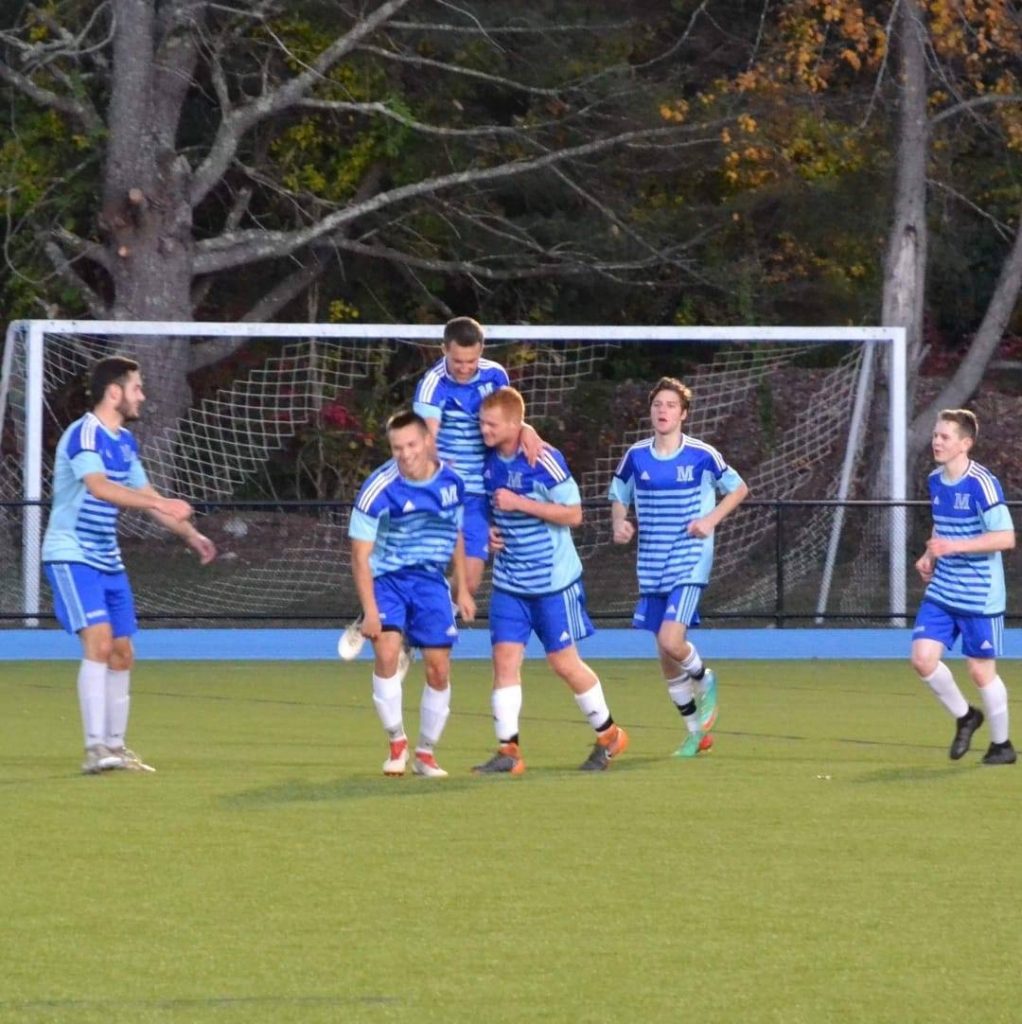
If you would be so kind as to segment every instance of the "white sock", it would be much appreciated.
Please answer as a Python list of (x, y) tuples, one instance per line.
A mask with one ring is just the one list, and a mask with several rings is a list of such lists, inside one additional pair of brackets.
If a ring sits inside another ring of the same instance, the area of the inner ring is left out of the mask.
[(106, 727), (106, 685), (107, 667), (104, 663), (83, 659), (80, 664), (77, 682), (77, 688), (85, 745), (89, 747), (104, 743)]
[(130, 706), (130, 670), (112, 670), (108, 669), (106, 674), (105, 743), (110, 749), (118, 749), (125, 747), (125, 738)]
[(439, 742), (450, 713), (451, 687), (449, 683), (443, 690), (436, 690), (429, 686), (424, 686), (420, 707), (420, 731), (417, 749), (431, 752), (434, 746)]
[(998, 674), (988, 685), (979, 688), (990, 731), (991, 741), (995, 743), (1003, 743), (1009, 739), (1009, 720), (1007, 691), (1002, 681)]
[(582, 694), (575, 694), (576, 703), (595, 731), (599, 730), (611, 717), (609, 709), (603, 692), (601, 683), (597, 680), (594, 686)]
[(498, 688), (493, 690), (491, 696), (491, 704), (497, 741), (503, 743), (507, 742), (518, 735), (520, 730), (519, 722), (523, 699), (522, 685), (516, 685)]
[(668, 681), (668, 692), (672, 701), (681, 713), (687, 729), (691, 734), (699, 731), (699, 717), (694, 694), (695, 690), (693, 682), (688, 675), (683, 675)]
[(400, 739), (404, 734), (402, 712), (402, 680), (399, 674), (384, 678), (373, 674), (373, 696), (374, 704), (382, 725), (391, 739)]
[(944, 662), (939, 662), (933, 673), (928, 677), (924, 677), (924, 681), (928, 684), (941, 703), (956, 719), (962, 717), (968, 710), (969, 706), (957, 685), (950, 670)]
[(680, 663), (684, 672), (694, 677), (699, 675), (703, 670), (703, 663), (699, 654), (694, 645), (690, 643), (690, 655)]

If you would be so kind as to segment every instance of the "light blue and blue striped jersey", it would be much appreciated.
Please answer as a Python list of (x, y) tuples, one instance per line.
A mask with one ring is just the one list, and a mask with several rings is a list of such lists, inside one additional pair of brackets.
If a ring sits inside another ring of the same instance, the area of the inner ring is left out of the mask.
[[(935, 536), (952, 539), (977, 537), (987, 532), (1014, 530), (1011, 515), (1005, 504), (1002, 488), (996, 477), (980, 464), (971, 461), (966, 471), (957, 481), (949, 482), (940, 467), (930, 474), (928, 482)], [(933, 578), (925, 590), (924, 598), (958, 614), (994, 616), (1005, 612), (1005, 584), (1001, 552), (980, 554), (969, 553), (944, 556), (937, 559)]]
[(441, 573), (445, 571), (454, 551), (462, 519), (464, 496), (464, 480), (449, 467), (442, 465), (432, 477), (423, 481), (408, 480), (400, 474), (396, 461), (392, 459), (371, 473), (359, 491), (349, 524), (349, 537), (375, 543), (369, 558), (373, 578), (408, 567), (434, 568)]
[(442, 358), (423, 377), (417, 386), (413, 404), (414, 411), (426, 419), (438, 419), (437, 451), (442, 460), (455, 468), (464, 479), (468, 494), (483, 495), (482, 469), (487, 450), (483, 442), (479, 424), (479, 411), (482, 400), (489, 394), (509, 384), (508, 374), (500, 364), (486, 359), (480, 359), (478, 373), (469, 381), (461, 384), (448, 373), (446, 358)]
[(655, 451), (653, 437), (633, 445), (622, 458), (610, 486), (609, 499), (627, 506), (634, 502), (638, 528), (637, 572), (640, 592), (644, 594), (666, 594), (679, 585), (704, 585), (708, 583), (713, 555), (713, 537), (697, 538), (686, 533), (690, 523), (708, 514), (715, 506), (717, 493), (728, 494), (738, 489), (744, 481), (713, 446), (683, 434), (681, 446), (672, 454), (663, 457)]
[[(523, 512), (498, 510), (491, 505), (491, 520), (501, 533), (505, 545), (494, 557), (492, 575), (493, 588), (520, 595), (532, 596), (559, 592), (581, 578), (582, 566), (574, 545), (569, 527), (552, 524)], [(504, 488), (536, 501), (568, 506), (581, 505), (580, 493), (561, 452), (545, 445), (534, 467), (530, 466), (522, 451), (507, 459), (494, 450), (489, 451), (484, 465), (483, 478), (487, 493), (491, 497), (497, 489)]]
[(116, 536), (120, 507), (94, 497), (88, 491), (83, 481), (86, 474), (101, 473), (114, 483), (137, 489), (147, 485), (147, 478), (139, 458), (137, 444), (131, 433), (122, 427), (118, 432), (109, 431), (94, 414), (89, 412), (69, 426), (57, 444), (54, 469), (52, 507), (42, 547), (42, 561), (83, 563), (105, 572), (119, 572), (125, 570)]

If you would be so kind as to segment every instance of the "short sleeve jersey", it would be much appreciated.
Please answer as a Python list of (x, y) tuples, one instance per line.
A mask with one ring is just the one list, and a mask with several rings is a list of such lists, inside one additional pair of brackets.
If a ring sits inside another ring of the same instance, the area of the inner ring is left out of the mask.
[(394, 460), (390, 460), (369, 475), (358, 494), (349, 525), (349, 537), (375, 543), (369, 561), (373, 577), (411, 567), (433, 569), (443, 574), (453, 554), (462, 520), (464, 496), (464, 480), (448, 466), (443, 466), (429, 479), (422, 481), (409, 480), (401, 475)]
[(615, 472), (609, 491), (609, 499), (627, 505), (634, 503), (638, 527), (637, 573), (640, 592), (644, 594), (665, 594), (682, 585), (704, 586), (708, 581), (713, 559), (713, 536), (701, 538), (688, 535), (687, 528), (691, 522), (708, 514), (715, 506), (718, 493), (731, 493), (742, 485), (742, 479), (713, 446), (683, 434), (681, 447), (665, 457), (656, 452), (653, 437), (634, 445), (626, 452)]
[(128, 430), (109, 431), (91, 411), (70, 425), (59, 440), (55, 457), (52, 506), (42, 548), (42, 561), (82, 563), (109, 573), (124, 571), (124, 566), (117, 538), (119, 507), (90, 495), (83, 481), (88, 474), (101, 473), (114, 483), (137, 489), (147, 485), (147, 478), (139, 458), (136, 440)]
[[(495, 554), (492, 571), (493, 588), (520, 595), (531, 596), (555, 593), (568, 587), (581, 577), (582, 567), (569, 527), (556, 525), (519, 511), (503, 511), (492, 507), (491, 516), (504, 541), (504, 547)], [(536, 501), (569, 506), (582, 504), (579, 489), (569, 470), (562, 453), (545, 445), (535, 465), (531, 467), (521, 450), (512, 458), (505, 458), (495, 451), (490, 451), (484, 464), (483, 477), (488, 497), (502, 487)]]
[(450, 465), (464, 478), (467, 494), (483, 495), (482, 469), (487, 450), (483, 442), (479, 426), (479, 411), (482, 400), (489, 394), (509, 384), (508, 374), (501, 364), (485, 359), (480, 359), (478, 371), (470, 381), (461, 384), (448, 373), (446, 358), (442, 358), (423, 376), (417, 387), (413, 404), (414, 411), (426, 419), (438, 420), (437, 450), (441, 460)]
[[(935, 536), (953, 539), (977, 537), (987, 532), (1014, 529), (999, 480), (985, 468), (976, 462), (970, 462), (967, 471), (957, 480), (949, 483), (940, 467), (929, 475), (928, 484)], [(937, 559), (933, 577), (924, 594), (926, 599), (956, 614), (990, 616), (1003, 614), (1005, 610), (1005, 584), (1001, 552), (972, 553), (944, 556)]]

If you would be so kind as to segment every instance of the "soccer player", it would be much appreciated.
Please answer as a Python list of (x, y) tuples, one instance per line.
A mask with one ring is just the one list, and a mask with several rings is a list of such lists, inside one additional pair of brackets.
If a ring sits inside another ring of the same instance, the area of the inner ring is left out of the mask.
[(548, 663), (574, 693), (576, 704), (596, 732), (596, 743), (581, 769), (604, 770), (628, 748), (628, 734), (613, 721), (599, 678), (580, 657), (575, 643), (595, 631), (587, 614), (581, 577), (582, 567), (569, 531), (583, 521), (579, 490), (560, 452), (546, 445), (532, 467), (519, 444), (525, 403), (518, 391), (507, 386), (484, 397), (479, 413), (482, 437), (489, 448), (482, 474), (492, 507), (494, 557), (490, 625), (494, 674), (492, 709), (499, 748), (493, 758), (475, 768), (475, 772), (520, 774), (526, 769), (519, 747), (519, 717), (522, 704), (521, 664), (527, 639), (534, 631), (544, 646)]
[[(509, 384), (508, 372), (498, 363), (483, 357), (484, 335), (481, 325), (471, 317), (456, 317), (444, 325), (443, 356), (420, 380), (414, 398), (413, 410), (425, 419), (434, 438), (440, 459), (454, 467), (465, 480), (466, 497), (464, 526), (467, 582), (470, 592), (475, 596), (481, 583), (488, 554), (489, 503), (481, 474), (487, 451), (480, 429), (479, 407), (486, 396)], [(542, 449), (542, 442), (533, 428), (522, 423), (520, 442), (531, 465), (535, 464)]]
[(412, 770), (419, 776), (438, 778), (448, 775), (436, 762), (435, 751), (450, 712), (450, 653), (458, 635), (450, 589), (444, 574), (452, 557), (459, 613), (466, 622), (475, 618), (475, 603), (465, 583), (464, 541), (461, 532), (465, 483), (458, 474), (438, 461), (426, 422), (415, 412), (399, 412), (387, 422), (387, 434), (393, 458), (371, 473), (359, 491), (349, 525), (353, 577), (362, 609), (361, 634), (372, 642), (374, 651), (373, 695), (375, 707), (390, 743), (390, 754), (382, 769), (387, 776), (403, 776), (410, 756), (402, 716), (402, 671), (398, 670), (403, 638), (422, 650), (426, 679), (420, 706), (420, 729)]
[[(998, 674), (996, 660), (1002, 648), (1005, 604), (1005, 586), (1001, 552), (1015, 547), (1015, 532), (999, 480), (984, 467), (969, 458), (978, 434), (978, 420), (973, 412), (963, 409), (945, 409), (939, 413), (932, 435), (932, 451), (937, 467), (927, 478), (934, 527), (925, 551), (914, 565), (927, 586), (914, 624), (911, 663), (957, 723), (949, 754), (952, 760), (960, 760), (970, 748), (972, 737), (986, 718), (989, 722), (991, 742), (981, 762), (987, 765), (1014, 764), (1018, 758), (1009, 738), (1008, 700), (1005, 686)], [(978, 688), (985, 711), (967, 704), (942, 656), (960, 636), (970, 678)]]
[(56, 447), (52, 507), (41, 551), (46, 575), (53, 591), (55, 615), (64, 629), (80, 637), (83, 654), (78, 673), (77, 688), (85, 741), (84, 774), (97, 774), (108, 769), (153, 770), (125, 745), (130, 701), (130, 674), (134, 659), (131, 636), (138, 630), (133, 598), (116, 536), (120, 508), (140, 509), (180, 538), (198, 554), (201, 564), (208, 564), (216, 555), (215, 545), (191, 524), (192, 507), (183, 500), (163, 497), (151, 486), (140, 461), (136, 441), (124, 424), (137, 420), (145, 397), (138, 362), (114, 355), (97, 362), (91, 371), (89, 388), (95, 407), (67, 428)]
[[(636, 534), (636, 527), (628, 518), (628, 507), (634, 502), (638, 533), (637, 571), (640, 596), (633, 618), (633, 627), (654, 632), (661, 670), (671, 699), (684, 720), (688, 734), (675, 756), (692, 757), (713, 744), (710, 732), (717, 718), (716, 679), (688, 638), (688, 629), (698, 622), (697, 607), (712, 567), (714, 529), (747, 498), (748, 486), (713, 446), (682, 433), (692, 402), (692, 391), (676, 378), (664, 377), (652, 388), (649, 397), (653, 436), (630, 447), (617, 467), (610, 488), (614, 543), (628, 544)], [(718, 492), (725, 496), (717, 503)]]

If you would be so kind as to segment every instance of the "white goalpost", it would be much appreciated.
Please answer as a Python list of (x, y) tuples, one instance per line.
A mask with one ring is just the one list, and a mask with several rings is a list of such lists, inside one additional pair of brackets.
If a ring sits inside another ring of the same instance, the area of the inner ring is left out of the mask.
[[(21, 501), (19, 596), (28, 621), (40, 610), (40, 550), (49, 467), (45, 437), (66, 426), (52, 400), (100, 356), (117, 351), (119, 339), (131, 338), (134, 348), (163, 338), (234, 339), (261, 344), (259, 361), (195, 405), (168, 437), (146, 445), (142, 456), (158, 485), (199, 502), (227, 502), (256, 478), (268, 461), (292, 443), (296, 432), (331, 408), (341, 414), (384, 379), (405, 396), (424, 366), (438, 358), (443, 326), (403, 324), (268, 324), (29, 320), (8, 326), (0, 380), (0, 426), (7, 440), (0, 469), (0, 501)], [(852, 494), (871, 415), (882, 411), (887, 431), (885, 500), (906, 501), (906, 335), (902, 328), (807, 327), (487, 326), (487, 352), (508, 367), (514, 384), (525, 394), (530, 419), (554, 421), (568, 417), (582, 382), (595, 379), (611, 350), (644, 343), (672, 346), (682, 357), (693, 345), (713, 348), (686, 377), (696, 395), (688, 430), (729, 454), (737, 439), (758, 429), (756, 419), (769, 420), (770, 436), (757, 466), (739, 466), (755, 498), (826, 498), (841, 503)], [(258, 596), (275, 579), (281, 591), (338, 587), (338, 572), (325, 567), (342, 553), (345, 522), (333, 518), (299, 540), (285, 541), (267, 562), (231, 580), (232, 594), (224, 580), (204, 594), (189, 585), (188, 596), (223, 611), (269, 612)], [(796, 542), (786, 556), (785, 571), (811, 589), (816, 621), (829, 610), (845, 531), (845, 509), (839, 503), (832, 509), (808, 514), (794, 528)], [(740, 580), (742, 560), (770, 531), (768, 512), (754, 508), (726, 525), (718, 542), (717, 571), (735, 574), (735, 586), (722, 599), (721, 610), (737, 612), (765, 596), (772, 585), (766, 572)], [(626, 429), (617, 430), (609, 411), (599, 437), (605, 454), (577, 474), (585, 499), (603, 498), (616, 461), (631, 442), (648, 434), (648, 422), (636, 415)], [(882, 526), (888, 608), (899, 626), (906, 611), (907, 530), (905, 514), (895, 509)], [(608, 519), (589, 515), (580, 543), (588, 577), (610, 559)], [(887, 402), (883, 411), (874, 408), (880, 359), (886, 359)], [(625, 607), (631, 595), (609, 594), (605, 601), (609, 613)], [(816, 370), (812, 358), (821, 348), (843, 347)], [(629, 387), (612, 385), (611, 400)], [(161, 387), (150, 375), (147, 388)]]

